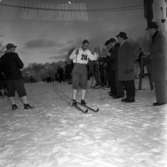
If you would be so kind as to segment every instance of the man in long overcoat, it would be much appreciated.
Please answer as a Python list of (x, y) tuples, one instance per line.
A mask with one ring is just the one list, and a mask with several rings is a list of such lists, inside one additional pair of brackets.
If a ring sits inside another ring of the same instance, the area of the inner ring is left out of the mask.
[(110, 52), (109, 61), (110, 61), (109, 68), (110, 87), (110, 95), (114, 98), (120, 98), (124, 96), (124, 94), (123, 90), (122, 85), (118, 80), (118, 58), (119, 42), (118, 44), (115, 38), (112, 38), (106, 42), (107, 46), (108, 49), (109, 47), (109, 54)]
[(120, 47), (118, 53), (118, 77), (119, 81), (121, 81), (126, 92), (126, 98), (122, 99), (123, 102), (134, 102), (135, 100), (135, 85), (134, 81), (135, 77), (135, 58), (134, 51), (132, 43), (128, 40), (127, 34), (124, 32), (120, 32), (117, 36), (118, 40), (120, 44)]
[(111, 96), (115, 96), (116, 94), (116, 89), (115, 74), (115, 58), (112, 53), (113, 50), (112, 43), (115, 42), (115, 39), (113, 38), (110, 39), (105, 42), (105, 45), (108, 59), (107, 57), (108, 62), (107, 60), (108, 66), (107, 70), (108, 72), (108, 78), (110, 90), (109, 95)]
[(155, 89), (156, 102), (152, 104), (154, 105), (152, 106), (157, 106), (162, 105), (167, 103), (167, 62), (167, 42), (163, 33), (161, 32), (160, 31), (158, 26), (156, 22), (152, 22), (148, 25), (147, 29), (151, 38), (150, 57), (151, 55), (151, 70), (152, 78), (154, 83)]

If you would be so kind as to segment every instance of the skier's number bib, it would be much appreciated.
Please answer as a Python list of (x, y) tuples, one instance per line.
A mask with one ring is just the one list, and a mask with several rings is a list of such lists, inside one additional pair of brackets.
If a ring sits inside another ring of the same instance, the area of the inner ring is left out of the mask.
[(87, 60), (88, 58), (87, 57), (89, 56), (82, 54), (81, 59), (82, 60)]

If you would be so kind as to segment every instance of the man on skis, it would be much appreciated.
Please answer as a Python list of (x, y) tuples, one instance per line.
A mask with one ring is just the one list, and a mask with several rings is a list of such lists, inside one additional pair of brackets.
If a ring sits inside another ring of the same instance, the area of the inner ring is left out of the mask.
[(74, 65), (72, 73), (72, 78), (73, 96), (72, 105), (76, 105), (77, 103), (77, 101), (76, 101), (78, 89), (80, 88), (82, 92), (81, 103), (82, 105), (86, 105), (85, 99), (87, 86), (88, 74), (87, 69), (87, 65), (89, 60), (94, 60), (94, 56), (89, 49), (89, 42), (88, 40), (84, 40), (82, 43), (82, 46), (80, 48), (74, 49), (74, 50), (70, 56), (70, 59), (73, 60)]

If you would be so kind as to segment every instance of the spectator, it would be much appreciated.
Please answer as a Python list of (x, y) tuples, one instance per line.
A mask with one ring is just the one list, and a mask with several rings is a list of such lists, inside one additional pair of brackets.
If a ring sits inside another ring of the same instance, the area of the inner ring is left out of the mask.
[(112, 96), (116, 96), (116, 77), (115, 72), (116, 68), (115, 70), (116, 66), (116, 58), (115, 56), (117, 55), (113, 54), (112, 55), (113, 49), (113, 44), (116, 40), (113, 38), (110, 39), (105, 42), (105, 45), (107, 50), (108, 56), (108, 78), (110, 90), (109, 95)]
[(118, 40), (120, 44), (120, 47), (118, 53), (118, 80), (122, 82), (124, 89), (125, 87), (126, 94), (126, 98), (122, 99), (123, 102), (134, 102), (135, 100), (135, 85), (134, 81), (135, 77), (135, 58), (134, 51), (132, 45), (128, 40), (127, 34), (124, 32), (120, 32), (117, 36)]
[(109, 72), (109, 54), (107, 48), (105, 48), (107, 47), (103, 48), (101, 56), (99, 58), (99, 68), (100, 74), (101, 86), (104, 87), (109, 87), (109, 76), (108, 78)]
[(111, 56), (110, 60), (111, 58), (111, 67), (110, 65), (111, 73), (111, 90), (113, 98), (120, 98), (124, 96), (124, 91), (121, 83), (118, 79), (118, 53), (120, 45), (117, 42), (115, 38), (112, 38), (111, 41), (112, 49)]
[(152, 106), (157, 106), (162, 105), (167, 103), (167, 56), (166, 58), (167, 50), (167, 45), (165, 37), (160, 31), (156, 22), (152, 22), (148, 25), (147, 29), (151, 38), (151, 42), (152, 40), (150, 51), (151, 51), (150, 55), (151, 61), (151, 72), (153, 81), (155, 85), (155, 90), (156, 102), (152, 104), (154, 105)]
[(16, 110), (18, 107), (16, 104), (14, 97), (15, 96), (15, 92), (17, 92), (24, 106), (24, 109), (30, 109), (34, 108), (28, 103), (26, 92), (24, 85), (23, 78), (20, 69), (22, 69), (24, 65), (23, 64), (23, 63), (16, 52), (15, 53), (16, 47), (14, 44), (10, 43), (6, 45), (6, 50), (5, 54), (1, 57), (0, 62), (0, 66), (3, 73), (5, 74), (6, 78), (7, 88), (8, 92), (8, 96), (10, 100), (12, 106), (12, 110)]
[(64, 71), (62, 67), (60, 66), (58, 66), (57, 72), (57, 76), (58, 82), (62, 83), (60, 82), (64, 81)]
[(97, 74), (98, 76), (97, 71), (98, 73), (97, 69), (98, 71), (97, 67), (98, 69), (97, 65), (97, 61), (99, 56), (97, 50), (97, 48), (95, 48), (93, 52), (93, 56), (94, 56), (92, 60), (89, 61), (89, 75), (91, 82), (91, 87), (93, 88), (97, 86), (98, 85)]
[(0, 71), (0, 96), (4, 96), (6, 94), (5, 90), (6, 91), (5, 78), (4, 74)]
[[(0, 70), (0, 96), (4, 96), (5, 94), (5, 77), (3, 73), (1, 67)], [(4, 53), (5, 49), (3, 45), (0, 43), (0, 58)]]
[(72, 78), (71, 73), (72, 75), (72, 70), (73, 66), (72, 61), (68, 60), (67, 62), (66, 60), (65, 69), (65, 78), (68, 83), (71, 84), (71, 80)]

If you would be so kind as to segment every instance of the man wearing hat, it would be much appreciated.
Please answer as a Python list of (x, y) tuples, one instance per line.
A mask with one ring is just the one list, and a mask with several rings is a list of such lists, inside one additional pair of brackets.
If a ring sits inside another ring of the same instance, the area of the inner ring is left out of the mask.
[(8, 96), (10, 100), (12, 106), (12, 110), (16, 110), (18, 107), (15, 102), (14, 95), (15, 97), (15, 92), (17, 92), (24, 106), (24, 109), (30, 109), (33, 107), (28, 103), (27, 98), (26, 91), (24, 85), (23, 78), (21, 73), (21, 69), (24, 67), (23, 63), (16, 52), (15, 53), (16, 47), (17, 46), (12, 43), (8, 43), (6, 46), (6, 51), (4, 55), (0, 58), (0, 64), (1, 70), (5, 75), (7, 84)]
[(118, 80), (118, 74), (117, 76), (118, 70), (118, 54), (119, 46), (120, 46), (116, 39), (114, 38), (110, 38), (112, 39), (107, 40), (105, 44), (106, 48), (107, 48), (109, 53), (110, 53), (109, 58), (109, 70), (110, 86), (110, 90), (109, 95), (113, 97), (114, 98), (119, 98), (123, 97), (124, 93), (121, 85), (119, 81)]
[(167, 44), (166, 40), (164, 36), (159, 30), (158, 26), (156, 22), (151, 22), (150, 24), (149, 22), (147, 29), (151, 39), (150, 55), (151, 57), (151, 72), (153, 81), (155, 86), (155, 90), (156, 102), (152, 104), (154, 105), (152, 106), (157, 106), (162, 105), (167, 103), (167, 62), (166, 64), (167, 58), (166, 56), (167, 52)]
[(135, 70), (134, 66), (135, 58), (133, 47), (133, 46), (130, 41), (129, 41), (126, 33), (125, 32), (121, 32), (117, 35), (118, 41), (120, 44), (120, 46), (118, 52), (118, 79), (122, 84), (126, 92), (126, 97), (123, 99), (121, 100), (124, 102), (134, 102), (135, 100), (135, 85), (134, 81), (135, 77)]

